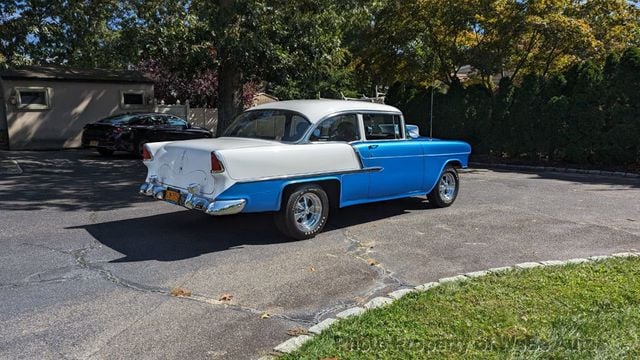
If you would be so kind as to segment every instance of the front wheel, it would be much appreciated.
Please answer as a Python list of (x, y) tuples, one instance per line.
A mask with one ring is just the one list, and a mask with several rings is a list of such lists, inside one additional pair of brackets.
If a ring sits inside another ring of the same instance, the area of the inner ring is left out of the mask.
[(286, 235), (298, 240), (308, 239), (314, 237), (321, 232), (327, 222), (329, 209), (329, 202), (327, 194), (320, 186), (313, 184), (301, 185), (295, 188), (288, 198), (284, 199), (282, 209), (275, 215), (275, 219), (278, 229)]
[(441, 208), (451, 206), (456, 199), (459, 189), (459, 177), (455, 167), (447, 166), (443, 171), (436, 185), (433, 189), (427, 196), (429, 201), (434, 207)]

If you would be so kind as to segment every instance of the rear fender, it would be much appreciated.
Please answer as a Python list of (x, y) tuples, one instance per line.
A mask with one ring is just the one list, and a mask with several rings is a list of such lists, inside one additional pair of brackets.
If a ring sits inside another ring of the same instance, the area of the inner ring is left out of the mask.
[[(236, 183), (217, 197), (216, 200), (222, 200), (245, 199), (247, 202), (243, 212), (258, 212), (279, 211), (281, 207), (284, 197), (291, 188), (300, 184), (317, 183), (325, 188), (333, 205), (337, 202), (339, 205), (339, 186), (341, 182), (341, 175), (322, 176), (310, 178), (296, 179), (283, 179), (241, 183)], [(333, 193), (322, 185), (329, 182), (337, 183), (338, 187), (338, 194)]]

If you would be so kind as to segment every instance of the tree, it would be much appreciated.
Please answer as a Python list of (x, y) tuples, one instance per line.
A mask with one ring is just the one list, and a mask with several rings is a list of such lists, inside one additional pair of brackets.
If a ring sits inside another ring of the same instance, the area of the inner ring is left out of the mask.
[(601, 160), (627, 164), (633, 164), (640, 165), (640, 123), (640, 48), (632, 47), (625, 51), (617, 64), (617, 68), (610, 81), (610, 87), (615, 97), (615, 101), (608, 109), (610, 113), (604, 140), (603, 153), (607, 155)]
[(328, 79), (330, 74), (335, 74), (344, 58), (341, 27), (354, 3), (335, 0), (320, 3), (312, 0), (306, 0), (293, 2), (282, 0), (268, 2), (259, 0), (247, 1), (218, 0), (213, 7), (209, 2), (202, 1), (198, 6), (198, 11), (211, 34), (211, 40), (217, 51), (215, 66), (219, 75), (219, 111), (218, 136), (222, 133), (236, 114), (242, 110), (242, 91), (244, 83), (259, 79), (270, 81), (276, 85), (284, 84), (301, 86), (311, 83), (320, 83)]
[(25, 64), (29, 62), (30, 54), (33, 50), (32, 44), (27, 40), (30, 35), (37, 31), (41, 19), (46, 11), (46, 1), (27, 1), (23, 2), (13, 1), (8, 1), (4, 2), (0, 2), (0, 58), (2, 58), (5, 66), (12, 66)]
[(117, 21), (127, 10), (126, 3), (115, 0), (94, 0), (90, 1), (74, 0), (29, 0), (7, 2), (2, 4), (2, 17), (0, 21), (0, 42), (3, 48), (2, 52), (10, 64), (21, 64), (32, 62), (43, 64), (70, 65), (85, 67), (119, 67), (121, 60), (116, 49), (112, 45), (116, 35)]

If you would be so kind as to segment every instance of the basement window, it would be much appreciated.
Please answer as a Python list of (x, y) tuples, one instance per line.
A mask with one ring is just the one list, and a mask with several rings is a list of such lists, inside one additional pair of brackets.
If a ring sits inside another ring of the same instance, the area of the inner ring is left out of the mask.
[(50, 108), (50, 101), (49, 88), (39, 87), (23, 87), (19, 88), (16, 88), (17, 101), (16, 106), (17, 104), (18, 109), (27, 110), (46, 110)]

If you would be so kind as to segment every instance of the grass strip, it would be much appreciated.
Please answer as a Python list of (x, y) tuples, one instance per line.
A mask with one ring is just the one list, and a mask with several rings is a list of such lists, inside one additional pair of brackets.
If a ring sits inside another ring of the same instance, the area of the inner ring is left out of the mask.
[(508, 358), (545, 359), (551, 358), (574, 359), (594, 358), (635, 359), (640, 358), (640, 258), (606, 260), (581, 264), (538, 268), (494, 274), (471, 280), (443, 285), (425, 292), (409, 294), (391, 305), (369, 311), (361, 316), (340, 321), (293, 353), (280, 359), (443, 359), (504, 359)]

